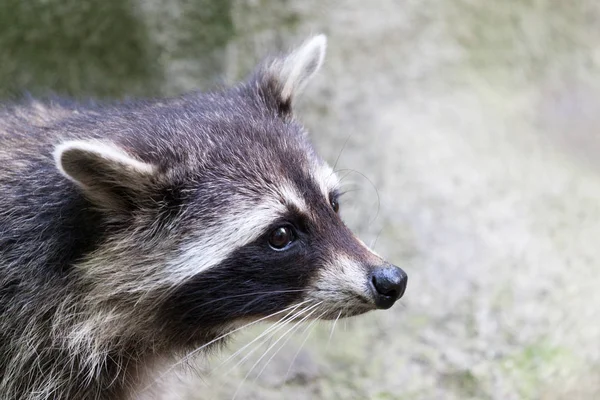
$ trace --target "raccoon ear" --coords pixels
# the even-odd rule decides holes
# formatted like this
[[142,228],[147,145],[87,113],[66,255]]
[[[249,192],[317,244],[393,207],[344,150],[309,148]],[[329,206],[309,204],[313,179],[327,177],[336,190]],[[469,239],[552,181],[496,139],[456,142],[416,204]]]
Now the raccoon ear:
[[77,184],[91,201],[102,208],[111,209],[126,209],[148,186],[151,177],[155,172],[155,166],[135,159],[122,149],[116,145],[93,140],[87,141],[74,140],[66,142],[57,146],[54,152],[55,163],[60,172],[66,177]]
[[270,98],[275,101],[275,105],[280,113],[285,115],[291,113],[291,108],[294,98],[304,89],[306,85],[322,66],[326,51],[327,39],[325,35],[321,34],[313,37],[304,42],[301,46],[284,57],[276,59],[267,65],[260,73],[260,84]]

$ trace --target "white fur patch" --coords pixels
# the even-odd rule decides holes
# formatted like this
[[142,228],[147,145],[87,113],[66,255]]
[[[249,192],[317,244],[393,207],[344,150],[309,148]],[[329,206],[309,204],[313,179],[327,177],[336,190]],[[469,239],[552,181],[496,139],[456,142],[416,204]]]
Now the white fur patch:
[[330,193],[335,190],[339,187],[340,183],[339,179],[336,174],[333,170],[327,163],[322,163],[324,164],[318,166],[312,171],[313,179],[317,182],[319,186],[321,191],[327,200],[331,200],[329,198]]
[[354,260],[346,255],[341,254],[336,256],[331,262],[323,266],[320,271],[314,286],[317,289],[313,296],[321,300],[325,300],[331,303],[338,303],[353,300],[347,297],[349,292],[356,294],[355,295],[369,298],[371,297],[368,284],[368,272],[361,263]]
[[283,59],[275,61],[271,66],[270,70],[279,82],[281,88],[280,96],[283,101],[287,101],[300,92],[305,87],[308,82],[321,67],[325,56],[327,41],[326,36],[321,34],[314,37],[308,40],[297,49]]
[[283,201],[287,204],[295,206],[299,210],[304,213],[308,213],[309,208],[305,200],[300,193],[299,193],[293,185],[279,185],[276,190],[277,190]]
[[[189,241],[184,245],[181,256],[172,261],[167,268],[169,272],[168,279],[177,282],[181,282],[218,264],[224,260],[234,251],[254,241],[279,217],[287,211],[287,207],[280,202],[271,200],[257,205],[249,204],[224,216],[217,222],[199,232],[197,237]],[[243,200],[237,203],[242,204]]]
[[[57,146],[53,153],[56,165],[59,170],[64,176],[78,184],[83,186],[87,186],[85,177],[80,174],[77,168],[73,168],[78,161],[88,159],[105,160],[107,164],[113,164],[131,171],[146,175],[152,174],[155,171],[153,166],[138,160],[132,157],[114,144],[93,140],[73,140],[61,144]],[[73,161],[73,165],[68,165]]]

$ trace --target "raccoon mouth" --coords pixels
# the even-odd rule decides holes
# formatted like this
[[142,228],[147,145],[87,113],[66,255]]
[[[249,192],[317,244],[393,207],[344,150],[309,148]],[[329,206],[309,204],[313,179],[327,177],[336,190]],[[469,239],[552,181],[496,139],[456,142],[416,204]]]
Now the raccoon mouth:
[[319,317],[319,319],[324,320],[334,320],[340,318],[348,318],[364,314],[375,309],[374,307],[366,305],[353,306],[351,307],[344,306],[343,308],[334,308]]
[[[339,304],[328,304],[324,301],[320,300],[306,300],[293,306],[287,308],[277,313],[277,316],[267,317],[266,320],[273,322],[284,320],[291,322],[323,320],[333,320],[343,318],[347,318],[360,315],[376,309],[372,304],[363,299],[360,299],[361,302],[355,302]],[[285,314],[283,311],[287,311]]]
[[373,304],[360,297],[344,303],[326,304],[325,302],[321,305],[320,309],[312,319],[325,320],[332,320],[357,316],[375,310],[376,308]]

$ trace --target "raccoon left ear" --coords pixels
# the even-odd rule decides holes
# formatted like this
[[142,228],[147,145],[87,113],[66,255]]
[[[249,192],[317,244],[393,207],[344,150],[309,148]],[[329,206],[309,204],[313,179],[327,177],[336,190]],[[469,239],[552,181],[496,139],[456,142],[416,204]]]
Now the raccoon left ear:
[[144,192],[155,172],[154,166],[134,158],[121,148],[115,144],[92,140],[76,140],[66,142],[56,147],[54,154],[55,163],[61,173],[79,186],[88,199],[103,209],[118,210],[126,210],[137,197]]
[[311,38],[298,48],[284,57],[274,60],[259,72],[259,84],[269,97],[276,102],[276,106],[279,112],[284,115],[291,113],[291,107],[294,99],[305,87],[310,80],[318,71],[322,66],[326,51],[327,39],[325,35],[321,34]]

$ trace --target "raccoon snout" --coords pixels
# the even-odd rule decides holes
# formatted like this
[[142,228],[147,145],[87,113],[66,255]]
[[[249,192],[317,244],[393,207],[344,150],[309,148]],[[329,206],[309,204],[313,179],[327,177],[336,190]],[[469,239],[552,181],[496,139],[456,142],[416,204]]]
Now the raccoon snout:
[[395,302],[395,301],[402,297],[406,289],[407,283],[407,275],[401,268],[388,264],[389,265],[379,266],[373,269],[370,275],[370,284],[374,297],[375,305],[380,309],[389,309]]

